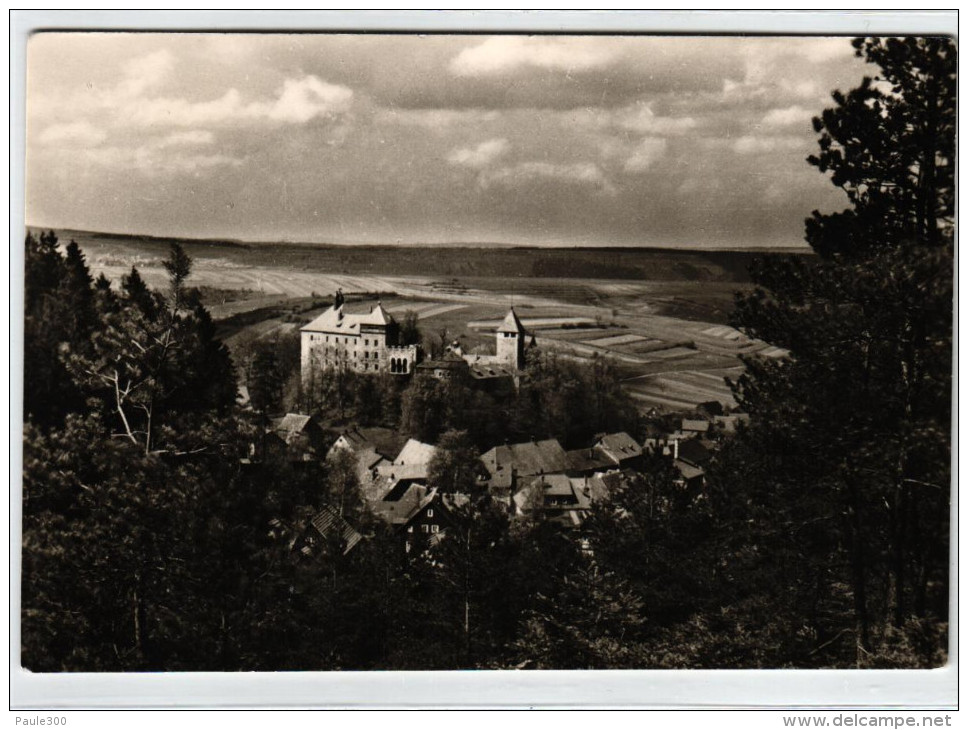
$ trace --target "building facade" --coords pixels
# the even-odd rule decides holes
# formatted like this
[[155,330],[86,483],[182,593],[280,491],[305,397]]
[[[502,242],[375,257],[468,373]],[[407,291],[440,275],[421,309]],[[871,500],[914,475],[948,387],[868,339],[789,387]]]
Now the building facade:
[[333,306],[301,329],[301,371],[304,384],[311,383],[313,376],[319,372],[348,371],[373,374],[386,373],[397,375],[410,375],[417,362],[417,345],[401,346],[388,342],[388,332],[391,322],[391,317],[378,302],[368,314],[346,314],[342,305]]

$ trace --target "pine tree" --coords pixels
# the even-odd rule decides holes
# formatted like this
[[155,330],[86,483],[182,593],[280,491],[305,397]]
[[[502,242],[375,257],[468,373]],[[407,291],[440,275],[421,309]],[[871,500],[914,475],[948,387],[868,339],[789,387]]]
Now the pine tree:
[[757,290],[739,299],[734,322],[750,335],[789,349],[789,358],[779,362],[747,360],[747,373],[735,384],[739,402],[755,419],[747,437],[760,445],[762,479],[772,481],[774,494],[799,506],[790,535],[805,540],[809,525],[835,528],[811,559],[829,565],[850,588],[853,614],[845,627],[856,641],[856,663],[877,663],[878,647],[889,642],[891,634],[923,620],[943,627],[947,612],[947,547],[949,494],[953,249],[952,242],[955,50],[948,38],[856,39],[856,52],[881,71],[847,94],[833,93],[834,105],[813,122],[820,135],[820,153],[808,159],[846,193],[851,208],[837,214],[814,213],[807,223],[807,240],[819,257],[761,263],[752,272]]

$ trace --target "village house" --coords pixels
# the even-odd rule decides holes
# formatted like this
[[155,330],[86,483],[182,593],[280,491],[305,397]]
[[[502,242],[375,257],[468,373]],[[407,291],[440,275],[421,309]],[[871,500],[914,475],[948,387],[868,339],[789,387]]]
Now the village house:
[[322,459],[325,451],[323,431],[317,422],[309,415],[289,413],[284,416],[273,419],[263,433],[261,443],[253,443],[250,448],[251,455],[256,461],[263,460],[284,459],[291,462],[308,462]]
[[512,501],[514,514],[548,520],[569,528],[579,528],[594,504],[605,499],[620,486],[626,477],[622,472],[615,472],[582,477],[572,477],[562,474],[543,475],[532,479],[530,483],[515,494]]
[[564,473],[568,468],[568,455],[556,439],[549,439],[497,446],[481,455],[480,460],[484,467],[486,474],[482,481],[493,497],[509,505],[511,498],[519,487],[519,480],[544,474]]
[[403,537],[404,551],[409,554],[418,554],[428,547],[436,544],[445,537],[449,529],[455,526],[458,518],[455,511],[467,503],[467,496],[442,494],[437,489],[428,489],[425,485],[411,484],[398,500],[383,500],[370,504],[373,514],[388,523]]
[[334,551],[343,555],[350,553],[364,537],[334,509],[325,505],[311,520],[306,530],[298,539],[294,547],[298,555],[304,558],[309,558],[325,554],[329,551]]
[[566,452],[568,462],[567,473],[571,476],[589,475],[599,472],[624,468],[636,468],[642,465],[643,449],[631,436],[623,431],[611,434],[602,434],[590,448],[577,449]]
[[426,485],[429,471],[429,464],[436,451],[436,447],[410,438],[392,462],[379,462],[371,473],[373,485],[368,491],[386,501],[394,501],[400,499],[410,486],[416,484]]

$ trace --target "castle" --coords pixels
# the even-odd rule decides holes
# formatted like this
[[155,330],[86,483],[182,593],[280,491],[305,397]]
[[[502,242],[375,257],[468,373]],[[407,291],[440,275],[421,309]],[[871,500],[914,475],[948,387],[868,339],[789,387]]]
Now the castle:
[[[301,329],[301,371],[304,384],[310,384],[315,374],[327,371],[351,371],[370,374],[387,373],[402,376],[412,374],[419,361],[418,345],[401,346],[387,340],[394,338],[390,328],[392,319],[379,302],[366,314],[345,313],[342,301],[339,297],[335,304]],[[523,369],[526,330],[512,308],[496,330],[496,355],[459,355],[472,370],[488,367],[515,372]]]

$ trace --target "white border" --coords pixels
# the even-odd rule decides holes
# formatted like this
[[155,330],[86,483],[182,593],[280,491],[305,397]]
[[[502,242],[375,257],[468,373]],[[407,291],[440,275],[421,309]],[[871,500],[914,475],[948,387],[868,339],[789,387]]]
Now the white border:
[[[602,708],[906,708],[945,709],[957,707],[957,539],[952,539],[952,621],[950,663],[945,668],[927,671],[714,670],[573,672],[419,672],[103,674],[32,674],[19,667],[19,577],[22,404],[22,289],[24,217],[24,130],[26,41],[32,31],[46,29],[215,30],[435,31],[510,32],[837,34],[958,34],[957,11],[411,11],[10,11],[11,128],[10,249],[11,316],[10,553],[10,703],[12,708],[245,708],[365,707]],[[953,496],[952,536],[957,536],[957,489]],[[957,484],[957,460],[952,474]]]

